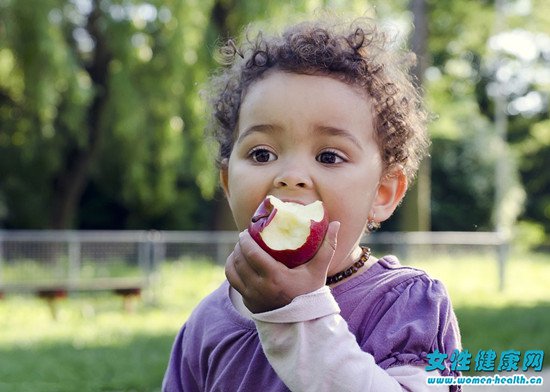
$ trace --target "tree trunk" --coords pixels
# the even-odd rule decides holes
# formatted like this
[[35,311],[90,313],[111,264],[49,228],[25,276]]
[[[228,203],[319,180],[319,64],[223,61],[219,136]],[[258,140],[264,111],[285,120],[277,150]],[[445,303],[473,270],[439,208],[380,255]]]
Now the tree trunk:
[[220,38],[223,42],[231,37],[232,32],[230,30],[228,23],[228,17],[231,10],[234,6],[233,2],[229,1],[217,0],[212,7],[211,16],[214,26],[218,32]]
[[[409,190],[401,209],[400,230],[405,231],[429,231],[431,227],[431,166],[429,156],[421,163],[415,184]],[[427,57],[428,53],[427,46],[429,33],[426,6],[425,0],[410,0],[410,6],[414,19],[414,29],[410,42],[411,50],[417,55],[417,64],[413,70],[413,74],[420,88],[422,86],[424,74],[428,64]]]
[[87,70],[93,84],[95,96],[89,108],[87,116],[87,143],[85,147],[73,146],[72,150],[67,153],[65,160],[64,170],[58,174],[54,182],[54,204],[50,221],[51,229],[68,229],[74,224],[74,220],[82,194],[88,182],[91,165],[97,154],[102,134],[101,125],[101,118],[106,106],[108,90],[108,67],[112,57],[106,45],[106,39],[99,25],[102,15],[98,0],[93,0],[94,7],[88,18],[87,27],[88,31],[95,42],[95,48],[93,58]]

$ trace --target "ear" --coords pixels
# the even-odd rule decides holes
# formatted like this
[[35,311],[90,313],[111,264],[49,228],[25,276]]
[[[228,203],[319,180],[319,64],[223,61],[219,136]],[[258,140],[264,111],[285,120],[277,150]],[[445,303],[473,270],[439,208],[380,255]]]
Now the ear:
[[387,220],[393,213],[405,195],[408,185],[407,178],[401,169],[397,169],[386,174],[381,178],[375,198],[372,207],[371,214],[373,219],[378,223]]
[[220,167],[220,182],[225,194],[226,198],[229,197],[229,189],[228,168],[228,158],[224,158],[221,162]]

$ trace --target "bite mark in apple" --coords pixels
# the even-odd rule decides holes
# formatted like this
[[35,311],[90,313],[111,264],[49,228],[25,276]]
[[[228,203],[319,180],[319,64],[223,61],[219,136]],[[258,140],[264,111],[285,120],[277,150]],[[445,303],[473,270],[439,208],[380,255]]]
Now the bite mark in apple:
[[262,202],[254,214],[249,227],[249,232],[253,239],[268,253],[274,258],[291,268],[296,267],[308,261],[316,254],[324,239],[329,223],[327,211],[320,199],[307,205],[291,202],[285,202],[270,194]]

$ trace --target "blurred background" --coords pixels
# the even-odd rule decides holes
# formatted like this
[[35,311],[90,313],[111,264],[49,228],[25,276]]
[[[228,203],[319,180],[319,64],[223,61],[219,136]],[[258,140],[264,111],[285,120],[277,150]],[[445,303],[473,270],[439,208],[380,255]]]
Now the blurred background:
[[396,44],[413,48],[419,60],[414,72],[434,119],[429,128],[433,147],[403,205],[378,233],[366,239],[378,254],[393,253],[445,282],[454,301],[466,347],[475,354],[478,349],[550,350],[550,288],[550,160],[550,2],[543,0],[378,0],[295,0],[291,1],[209,0],[0,0],[0,309],[0,391],[158,391],[174,335],[197,302],[223,280],[223,261],[236,238],[232,218],[217,182],[214,145],[202,135],[208,116],[200,89],[216,67],[216,46],[252,22],[278,27],[297,15],[310,15],[323,9],[375,18],[396,36]]

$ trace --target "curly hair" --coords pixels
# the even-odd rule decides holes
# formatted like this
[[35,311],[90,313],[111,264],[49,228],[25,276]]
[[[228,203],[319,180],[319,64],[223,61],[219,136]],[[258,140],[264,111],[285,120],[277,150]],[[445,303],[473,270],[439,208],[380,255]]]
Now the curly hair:
[[259,31],[252,40],[249,35],[239,47],[231,39],[219,49],[220,61],[225,67],[210,79],[210,101],[213,111],[212,131],[219,145],[218,163],[229,157],[233,148],[241,103],[251,85],[262,78],[267,71],[273,69],[300,74],[329,76],[365,91],[371,98],[373,107],[375,138],[378,143],[385,169],[390,170],[398,165],[410,181],[414,178],[420,162],[427,153],[429,142],[426,131],[427,113],[423,106],[421,97],[409,74],[410,67],[414,64],[414,55],[405,51],[399,52],[391,49],[392,40],[375,25],[364,20],[357,20],[343,28],[337,24],[331,24],[325,21],[308,21],[289,27],[280,35],[266,36]]

